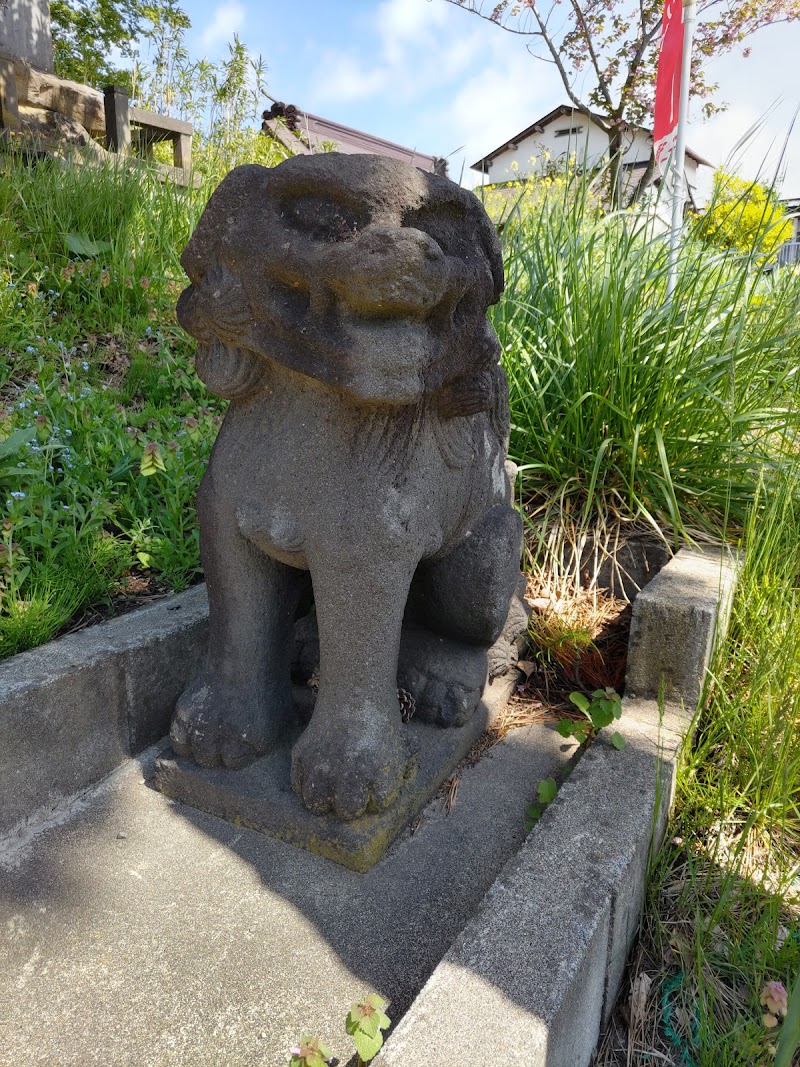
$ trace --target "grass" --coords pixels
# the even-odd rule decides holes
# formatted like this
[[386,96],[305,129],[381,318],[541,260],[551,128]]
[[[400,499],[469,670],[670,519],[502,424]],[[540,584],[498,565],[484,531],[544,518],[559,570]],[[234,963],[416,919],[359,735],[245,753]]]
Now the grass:
[[504,231],[507,288],[492,317],[502,344],[511,397],[511,456],[520,466],[520,492],[540,544],[546,544],[551,526],[571,527],[573,544],[599,525],[614,533],[620,523],[645,525],[676,543],[691,535],[741,532],[759,478],[769,473],[784,442],[795,438],[798,430],[797,376],[800,359],[800,276],[789,270],[768,276],[754,267],[756,255],[731,255],[689,237],[682,246],[677,287],[672,303],[665,301],[667,254],[665,233],[656,231],[650,214],[601,214],[588,191],[549,197],[537,210],[508,214]]
[[131,598],[180,589],[200,577],[199,546],[193,499],[226,405],[208,394],[193,372],[194,342],[176,326],[173,306],[186,281],[178,259],[214,187],[234,164],[254,160],[273,165],[287,154],[282,147],[247,128],[223,127],[199,135],[195,159],[201,187],[183,188],[159,181],[151,167],[112,159],[106,166],[68,165],[44,159],[28,160],[22,151],[5,150],[0,157],[0,420],[0,657],[31,648],[100,611],[118,610]]
[[[31,167],[12,153],[0,163],[0,239],[5,267],[0,273],[3,360],[0,364],[0,438],[6,438],[0,457],[0,657],[46,641],[86,610],[124,597],[131,585],[156,591],[181,588],[199,574],[198,538],[193,512],[194,495],[224,407],[207,395],[192,371],[193,346],[173,322],[174,299],[183,283],[178,255],[203,207],[203,195],[161,183],[148,173],[117,167],[67,167],[42,161]],[[145,460],[155,448],[162,463],[150,475]]]

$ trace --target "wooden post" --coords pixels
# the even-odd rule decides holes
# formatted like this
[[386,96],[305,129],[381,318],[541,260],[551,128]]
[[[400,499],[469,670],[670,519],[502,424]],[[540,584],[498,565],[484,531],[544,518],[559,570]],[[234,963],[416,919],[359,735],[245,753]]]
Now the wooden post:
[[0,60],[0,127],[10,130],[18,130],[20,127],[17,86],[15,68],[12,58],[2,56]]
[[188,172],[191,167],[191,149],[192,137],[191,133],[187,134],[182,133],[174,136],[173,141],[173,156],[174,166],[183,169]]
[[106,147],[114,152],[129,154],[131,150],[131,138],[128,95],[123,89],[113,86],[109,86],[104,89],[104,102],[106,133]]

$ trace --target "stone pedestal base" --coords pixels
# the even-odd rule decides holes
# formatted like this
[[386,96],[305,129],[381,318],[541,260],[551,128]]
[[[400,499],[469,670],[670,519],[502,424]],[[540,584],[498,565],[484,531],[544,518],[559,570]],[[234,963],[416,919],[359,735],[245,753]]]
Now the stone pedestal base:
[[276,750],[238,772],[222,768],[203,769],[190,760],[169,754],[156,761],[156,786],[168,796],[233,823],[245,826],[301,847],[359,872],[368,871],[383,855],[389,846],[429,801],[505,705],[517,681],[516,670],[487,684],[476,712],[464,726],[444,728],[412,720],[405,727],[410,748],[418,755],[417,772],[388,810],[347,822],[309,812],[290,787],[290,751],[297,734]]

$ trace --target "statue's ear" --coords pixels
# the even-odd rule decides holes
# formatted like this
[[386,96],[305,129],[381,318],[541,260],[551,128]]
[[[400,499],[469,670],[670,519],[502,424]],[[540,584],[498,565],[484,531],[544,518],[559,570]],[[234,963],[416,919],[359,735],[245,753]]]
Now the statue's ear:
[[494,285],[494,291],[491,303],[497,303],[505,288],[504,267],[501,244],[495,227],[481,205],[479,205],[480,217],[479,231],[480,242],[487,259]]
[[181,264],[192,283],[199,283],[214,260],[216,251],[223,237],[243,215],[249,205],[260,202],[268,193],[271,176],[268,168],[255,164],[247,164],[235,168],[222,181],[209,199],[197,226],[181,256]]

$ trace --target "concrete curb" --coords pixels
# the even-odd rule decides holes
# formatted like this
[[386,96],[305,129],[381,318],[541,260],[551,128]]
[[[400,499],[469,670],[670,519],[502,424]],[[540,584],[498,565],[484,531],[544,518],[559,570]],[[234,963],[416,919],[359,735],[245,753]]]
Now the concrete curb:
[[[629,688],[640,695],[625,697],[620,729],[628,745],[619,753],[601,740],[585,755],[522,848],[492,886],[481,907],[437,967],[375,1062],[376,1067],[451,1067],[455,1061],[462,1067],[523,1063],[528,1067],[587,1067],[601,1030],[613,1007],[641,911],[649,854],[661,844],[673,795],[677,761],[689,731],[715,641],[726,623],[736,579],[736,559],[726,551],[682,549],[635,600],[628,671]],[[666,704],[652,698],[660,687],[670,694]]]
[[128,757],[144,750],[167,733],[175,701],[199,666],[207,639],[207,600],[205,586],[198,586],[116,619],[93,626],[0,662],[0,837],[15,833],[24,825],[42,818],[63,802],[103,778]]

